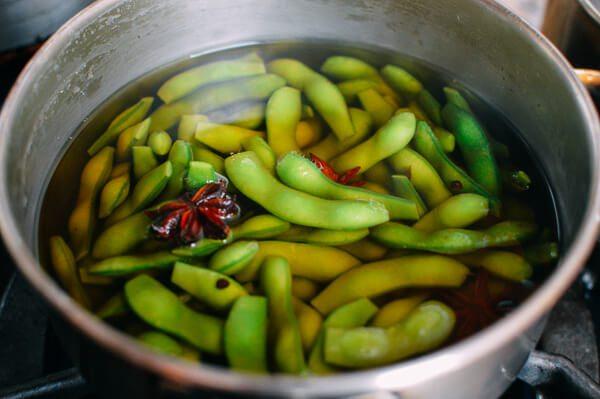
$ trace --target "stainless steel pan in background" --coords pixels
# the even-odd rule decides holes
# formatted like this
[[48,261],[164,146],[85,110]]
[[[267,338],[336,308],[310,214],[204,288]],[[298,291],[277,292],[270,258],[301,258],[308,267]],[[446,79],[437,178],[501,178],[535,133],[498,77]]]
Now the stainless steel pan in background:
[[[66,24],[39,51],[17,81],[0,115],[0,230],[20,270],[53,309],[63,340],[86,378],[106,397],[148,398],[170,396],[197,397],[198,392],[211,391],[242,396],[340,396],[394,392],[403,398],[486,398],[498,396],[512,382],[538,340],[547,313],[577,276],[596,241],[600,219],[600,125],[588,93],[558,51],[516,16],[489,0],[222,0],[99,0]],[[45,185],[58,157],[82,119],[122,86],[154,68],[188,55],[246,43],[275,40],[323,40],[378,47],[396,51],[444,68],[452,76],[503,113],[522,132],[548,176],[557,200],[563,243],[563,256],[554,274],[516,311],[486,330],[458,344],[418,358],[387,367],[329,377],[248,376],[208,365],[195,366],[157,355],[135,344],[133,340],[79,308],[39,266],[36,241],[38,213]]]

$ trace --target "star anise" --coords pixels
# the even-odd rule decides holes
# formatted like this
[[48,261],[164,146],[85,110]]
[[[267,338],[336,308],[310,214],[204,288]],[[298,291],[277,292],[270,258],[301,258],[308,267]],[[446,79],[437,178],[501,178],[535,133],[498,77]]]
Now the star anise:
[[151,233],[157,240],[173,241],[181,245],[186,245],[204,238],[225,239],[230,231],[228,223],[236,219],[240,213],[240,208],[233,197],[227,193],[227,181],[224,179],[217,182],[206,184],[193,193],[186,192],[179,198],[164,204],[157,209],[145,211],[146,215],[152,219]]
[[526,295],[525,288],[519,284],[496,280],[491,280],[488,272],[484,270],[479,270],[475,278],[461,288],[441,291],[438,295],[439,299],[453,309],[456,315],[456,325],[452,337],[452,341],[458,341],[471,335],[490,325],[514,308]]
[[326,176],[332,180],[338,183],[346,185],[358,186],[362,186],[365,182],[361,181],[357,181],[351,182],[351,180],[357,176],[360,170],[360,166],[353,168],[348,170],[343,173],[339,174],[324,160],[312,153],[310,153],[310,159],[322,172]]

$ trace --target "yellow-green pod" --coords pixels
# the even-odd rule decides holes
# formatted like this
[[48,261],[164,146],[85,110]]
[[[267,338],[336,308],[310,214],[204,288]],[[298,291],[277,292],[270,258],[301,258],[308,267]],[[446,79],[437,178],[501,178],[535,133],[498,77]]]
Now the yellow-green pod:
[[521,282],[530,278],[533,273],[533,269],[530,263],[526,261],[523,257],[513,252],[493,250],[483,250],[455,257],[460,261],[466,264],[481,267],[493,274],[502,278],[514,281]]
[[151,148],[147,146],[134,146],[132,149],[133,167],[134,176],[138,180],[147,173],[158,166],[158,162]]
[[322,325],[323,319],[319,312],[312,307],[303,302],[299,298],[292,297],[292,301],[299,327],[303,348],[305,353],[308,353],[313,345],[317,337]]
[[148,135],[149,127],[151,122],[150,118],[146,118],[145,120],[124,130],[118,137],[116,148],[116,157],[119,162],[131,159],[132,146],[141,146],[145,145]]
[[198,161],[205,162],[210,164],[214,167],[216,172],[222,174],[224,173],[224,158],[217,154],[202,146],[197,143],[193,143],[191,146],[194,161]]
[[359,241],[349,244],[347,244],[337,248],[342,249],[357,258],[363,261],[374,261],[382,259],[387,254],[388,250],[386,247],[365,238]]
[[490,207],[489,200],[481,195],[468,193],[458,194],[449,198],[440,204],[425,215],[413,225],[414,228],[423,231],[430,232],[447,228],[460,228],[469,226],[484,217],[488,215]]
[[68,223],[69,236],[75,257],[78,260],[86,256],[89,252],[90,247],[96,220],[95,204],[100,191],[108,179],[110,175],[112,168],[114,156],[114,149],[111,147],[105,147],[88,161],[83,170],[80,180],[79,192],[76,205],[69,218]]
[[456,143],[455,136],[450,132],[443,128],[435,125],[432,129],[435,135],[438,139],[441,145],[444,152],[449,153],[453,152],[455,148]]
[[385,187],[390,185],[391,181],[391,170],[384,161],[380,161],[367,170],[363,175],[366,180],[379,184]]
[[299,147],[296,141],[296,129],[301,116],[302,106],[300,91],[290,87],[282,87],[273,93],[267,104],[266,113],[266,120],[268,143],[278,157],[288,152],[298,150]]
[[264,133],[231,125],[221,125],[208,122],[199,122],[196,128],[195,139],[199,142],[221,153],[226,154],[241,151],[243,141],[247,138],[257,136],[262,137]]
[[303,301],[309,301],[315,296],[316,296],[319,290],[319,285],[311,280],[301,277],[294,276],[292,279],[292,295],[297,298]]
[[373,89],[368,89],[358,94],[358,98],[362,106],[372,117],[376,127],[379,128],[389,121],[389,119],[393,116],[396,109],[383,98],[378,92]]
[[399,92],[406,97],[411,98],[417,95],[423,88],[422,84],[406,70],[400,67],[392,65],[387,65],[381,69],[381,73],[385,81],[390,84],[391,87]]
[[364,189],[372,191],[378,193],[383,194],[390,195],[390,191],[385,187],[382,185],[378,183],[367,181],[366,180],[362,186],[360,186]]
[[73,254],[64,240],[59,236],[52,236],[50,239],[50,256],[53,267],[57,277],[61,284],[70,295],[82,306],[86,308],[90,308],[90,301],[80,281],[77,268]]
[[250,129],[256,129],[263,123],[265,116],[265,111],[266,105],[262,102],[244,102],[234,104],[229,107],[219,109],[212,111],[207,114],[209,120],[214,123],[234,125],[240,127]]
[[337,84],[338,88],[344,97],[344,98],[348,104],[352,103],[357,99],[357,95],[361,92],[370,89],[376,89],[377,83],[371,80],[367,79],[355,79],[351,80],[347,80]]
[[311,119],[303,120],[299,121],[296,127],[295,138],[297,144],[299,148],[305,148],[312,145],[316,143],[321,139],[323,131],[323,126],[318,118],[309,118]]
[[257,136],[253,136],[246,139],[242,142],[242,146],[244,150],[249,151],[253,151],[257,156],[265,167],[273,174],[275,173],[275,167],[277,160],[277,156],[273,149],[269,145],[262,137]]
[[100,195],[98,218],[107,218],[119,205],[125,201],[129,193],[130,185],[130,178],[128,174],[124,174],[109,181],[104,187]]
[[375,315],[370,325],[377,327],[389,327],[398,323],[404,319],[421,303],[429,296],[422,293],[422,295],[415,295],[391,301],[381,307]]
[[168,183],[173,171],[172,163],[170,161],[166,161],[146,174],[138,181],[133,190],[131,197],[132,207],[134,212],[144,209],[148,205],[162,192]]
[[110,176],[110,179],[115,179],[113,178],[119,177],[123,175],[130,175],[131,171],[131,163],[129,162],[125,162],[123,163],[119,163],[115,165],[112,169]]
[[199,115],[184,115],[182,116],[178,126],[177,135],[178,139],[183,140],[189,142],[193,141],[197,126],[199,122],[207,122],[208,120],[207,116],[197,114]]
[[167,132],[163,131],[156,131],[151,134],[148,139],[148,145],[157,156],[161,157],[167,155],[171,147],[172,143],[172,138]]

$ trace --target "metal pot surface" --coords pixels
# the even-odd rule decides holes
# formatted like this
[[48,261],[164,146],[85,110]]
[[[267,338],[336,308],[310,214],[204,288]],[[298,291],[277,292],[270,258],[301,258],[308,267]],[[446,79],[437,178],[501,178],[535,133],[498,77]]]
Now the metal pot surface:
[[[392,391],[404,398],[486,398],[499,396],[515,377],[539,337],[545,316],[579,273],[596,240],[600,219],[600,124],[589,96],[557,49],[517,17],[491,0],[291,0],[100,0],[88,7],[59,30],[41,49],[20,76],[4,106],[0,119],[0,224],[4,239],[21,272],[59,315],[70,323],[74,338],[71,351],[86,377],[113,397],[158,397],[176,392],[185,396],[203,390],[262,396],[341,396]],[[243,43],[275,40],[324,40],[390,49],[444,68],[452,76],[505,115],[521,131],[546,172],[554,191],[561,225],[563,256],[554,274],[516,311],[486,330],[458,344],[418,358],[384,368],[327,377],[250,376],[207,365],[197,366],[155,355],[77,306],[39,266],[37,250],[37,224],[44,188],[59,157],[82,120],[118,89],[152,69],[191,54],[207,52]],[[89,353],[98,357],[90,364]]]

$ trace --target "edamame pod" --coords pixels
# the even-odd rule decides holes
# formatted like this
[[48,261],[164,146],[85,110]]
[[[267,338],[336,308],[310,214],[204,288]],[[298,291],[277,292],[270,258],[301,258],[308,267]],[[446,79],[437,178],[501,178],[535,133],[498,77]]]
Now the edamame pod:
[[363,261],[373,261],[381,259],[385,256],[387,252],[387,248],[379,244],[375,243],[370,240],[365,238],[359,241],[338,247],[349,253],[359,259]]
[[208,116],[197,114],[199,115],[183,115],[180,120],[177,132],[177,137],[179,140],[183,140],[187,142],[192,142],[196,131],[196,127],[199,122],[208,122]]
[[222,350],[223,322],[218,318],[193,311],[181,302],[177,296],[151,277],[144,275],[140,275],[125,283],[125,296],[130,307],[140,318],[153,327],[182,339],[199,349],[214,354],[220,354]]
[[325,176],[311,161],[297,153],[289,153],[280,159],[276,167],[277,173],[280,179],[287,185],[293,188],[312,195],[322,198],[338,200],[358,200],[378,202],[384,205],[388,211],[391,219],[399,219],[418,220],[418,214],[416,205],[408,200],[393,196],[374,192],[362,188],[349,186],[337,183]]
[[431,232],[447,228],[460,228],[469,226],[487,215],[489,211],[489,202],[487,198],[476,194],[467,193],[465,194],[459,194],[451,197],[426,214],[411,227],[426,232]]
[[167,355],[179,357],[183,355],[183,349],[181,345],[175,340],[167,335],[156,331],[150,331],[141,334],[137,338],[139,342],[153,351],[159,353]]
[[173,169],[171,161],[167,161],[146,174],[138,181],[133,190],[131,197],[133,212],[135,212],[143,209],[150,204],[153,200],[157,198],[167,185],[173,173]]
[[310,303],[323,314],[327,314],[337,307],[362,297],[371,298],[400,288],[411,287],[458,287],[463,283],[469,271],[467,267],[452,258],[436,255],[412,255],[399,258],[390,259],[362,265],[347,271],[332,282],[318,295]]
[[377,183],[383,186],[389,186],[390,182],[390,176],[391,172],[389,168],[384,161],[379,161],[381,162],[376,163],[363,174],[364,178],[371,182]]
[[49,242],[51,262],[56,276],[63,287],[75,301],[85,308],[91,308],[90,300],[81,283],[74,257],[72,252],[61,236],[51,236]]
[[460,108],[471,113],[473,112],[466,100],[459,91],[453,88],[449,87],[444,87],[443,90],[446,97],[447,103],[451,103]]
[[148,141],[148,145],[157,156],[161,157],[169,153],[172,143],[172,139],[170,135],[164,131],[155,131],[149,136]]
[[525,171],[517,169],[506,169],[502,168],[501,173],[502,179],[505,187],[507,187],[514,192],[521,192],[529,190],[531,186],[531,179]]
[[102,259],[124,254],[130,251],[146,240],[149,235],[149,229],[151,221],[143,212],[139,212],[116,223],[107,228],[99,235],[94,244],[92,251],[92,256],[97,259]]
[[122,292],[120,292],[108,299],[98,310],[96,314],[99,318],[104,319],[124,315],[130,312],[130,309],[128,305]]
[[502,278],[514,281],[521,282],[530,278],[533,273],[533,267],[523,257],[513,252],[492,250],[483,250],[457,256],[458,260],[466,264],[481,267],[487,270],[491,273]]
[[266,113],[266,119],[268,143],[278,157],[290,151],[294,151],[299,149],[296,139],[296,131],[299,120],[300,121],[302,105],[301,100],[300,91],[296,89],[288,87],[282,87],[273,93],[267,104]]
[[350,108],[349,111],[355,132],[355,135],[343,141],[339,141],[333,134],[330,134],[318,143],[308,148],[305,152],[315,154],[320,158],[327,161],[339,154],[351,148],[362,141],[370,133],[373,123],[371,116],[366,111],[356,108]]
[[305,353],[308,353],[310,349],[313,345],[316,339],[322,324],[323,319],[319,312],[314,309],[297,298],[292,297],[294,312],[298,321],[299,329],[302,342],[302,346]]
[[166,187],[159,198],[159,202],[175,198],[181,194],[184,188],[184,180],[186,176],[189,165],[193,158],[192,148],[188,142],[181,140],[176,140],[171,147],[168,159],[171,163],[173,169],[171,177],[168,182]]
[[221,249],[214,254],[210,260],[209,267],[214,270],[227,275],[233,275],[243,270],[253,259],[259,251],[259,244],[255,241],[240,241],[229,245]]
[[125,174],[108,181],[102,190],[100,196],[98,218],[105,218],[109,216],[115,208],[125,201],[129,193],[130,185],[130,178],[128,174]]
[[383,98],[378,92],[373,89],[368,89],[358,94],[358,98],[362,106],[372,117],[375,125],[378,128],[386,124],[391,118],[393,116],[396,109]]
[[179,287],[210,307],[218,311],[224,311],[229,309],[238,298],[247,294],[244,288],[234,280],[223,274],[202,267],[194,266],[180,262],[176,262],[171,275],[171,282]]
[[411,140],[415,132],[416,120],[413,114],[409,113],[401,113],[391,118],[387,124],[382,127],[370,138],[331,160],[332,167],[339,173],[356,167],[360,167],[360,171],[364,173],[373,165],[382,160],[403,149]]
[[322,329],[317,338],[310,354],[308,364],[311,371],[318,374],[331,374],[337,370],[325,362],[324,358],[323,349],[324,336],[326,328],[353,328],[360,327],[366,324],[377,311],[378,308],[368,298],[362,298],[335,309],[332,313],[328,315],[322,325]]
[[212,111],[207,114],[210,121],[215,123],[232,125],[248,129],[256,129],[263,123],[265,116],[265,104],[262,102],[242,102],[244,103],[233,104],[232,106]]
[[80,180],[79,191],[76,204],[68,220],[68,229],[73,252],[76,260],[82,259],[88,254],[90,247],[96,220],[95,204],[100,191],[110,176],[114,157],[114,149],[111,147],[106,147],[101,150],[89,160],[83,169]]
[[290,265],[292,274],[296,276],[304,277],[317,282],[323,282],[330,281],[342,273],[351,268],[360,264],[360,261],[347,253],[334,247],[327,247],[315,245],[277,241],[259,241],[259,250],[249,265],[240,273],[236,275],[237,280],[241,282],[245,282],[254,280],[261,265],[266,257],[271,256],[282,257],[288,261]]
[[427,205],[432,208],[447,200],[451,195],[438,173],[428,161],[416,152],[409,148],[405,148],[388,158],[388,162],[394,171],[394,172],[406,175],[414,187],[423,198]]
[[88,154],[92,156],[111,143],[116,140],[120,133],[127,128],[137,124],[143,120],[151,107],[153,102],[153,97],[144,97],[139,102],[128,108],[115,117],[107,129],[92,145],[88,150]]
[[358,241],[369,234],[369,229],[347,230],[313,229],[300,226],[292,226],[289,230],[277,236],[276,238],[282,241],[299,242],[313,244],[335,246],[347,244]]
[[465,161],[468,170],[473,179],[484,187],[491,195],[498,196],[501,191],[501,179],[497,164],[491,149],[490,144],[483,129],[472,114],[452,104],[448,104],[443,108],[442,113],[445,123],[454,134],[456,139],[457,144]]
[[325,342],[324,346],[325,360],[335,365],[351,368],[361,368],[385,365],[413,355],[429,351],[438,347],[450,336],[455,324],[455,316],[453,310],[439,301],[428,301],[418,306],[404,321],[396,325],[385,329],[374,327],[366,327],[351,329],[327,328],[325,335]]
[[264,133],[231,125],[220,125],[208,122],[199,122],[196,128],[195,139],[199,142],[221,153],[226,154],[241,151],[243,141],[250,137],[257,136],[262,137]]
[[433,127],[434,133],[441,145],[442,149],[445,153],[450,153],[454,151],[455,147],[455,138],[453,134],[446,130],[438,126]]
[[410,99],[420,93],[423,89],[421,82],[420,82],[406,70],[397,66],[391,65],[387,65],[381,69],[381,74],[386,82],[389,83],[391,87],[399,92]]
[[194,192],[203,186],[208,183],[217,181],[219,177],[214,167],[209,163],[198,161],[190,161],[188,167],[187,173],[183,180],[186,191]]
[[111,179],[124,175],[130,175],[131,169],[131,163],[129,162],[125,162],[123,163],[119,163],[115,165],[112,169],[110,176]]
[[188,114],[206,113],[236,103],[246,101],[257,101],[266,99],[275,90],[285,85],[285,80],[278,76],[271,74],[261,74],[206,86],[174,102],[162,105],[151,115],[152,121],[150,131],[166,130],[178,122],[181,116]]
[[169,252],[164,251],[158,253],[139,255],[128,255],[112,257],[104,259],[92,265],[88,268],[88,272],[93,275],[112,276],[120,276],[127,275],[146,270],[170,268],[174,263],[180,259],[178,256],[174,255]]
[[380,203],[359,201],[341,200],[326,200],[289,188],[281,183],[264,168],[254,153],[250,152],[244,152],[228,157],[225,162],[226,171],[231,181],[245,196],[259,204],[273,215],[292,223],[313,227],[346,230],[358,229],[377,225],[389,219],[388,211]]
[[383,328],[390,327],[400,322],[404,319],[421,303],[427,298],[427,295],[413,295],[415,296],[406,297],[389,302],[380,308],[374,317],[370,324],[375,327],[379,327]]
[[387,195],[391,195],[391,194],[387,188],[382,185],[381,184],[369,181],[365,181],[362,185],[361,187],[364,189],[377,193]]
[[377,83],[371,80],[365,79],[354,79],[352,80],[348,80],[337,84],[338,89],[339,89],[347,103],[350,104],[354,102],[357,98],[357,95],[361,92],[369,89],[373,89],[377,90]]
[[148,135],[149,127],[151,122],[150,118],[146,118],[145,120],[137,124],[126,129],[119,135],[116,146],[116,157],[118,161],[130,160],[131,156],[132,147],[145,145]]
[[297,298],[303,301],[310,301],[317,294],[319,290],[319,286],[314,282],[308,279],[302,277],[292,276],[292,295]]
[[274,151],[265,140],[261,137],[257,136],[253,136],[244,140],[242,144],[243,149],[247,151],[253,151],[257,156],[265,167],[273,174],[275,173],[275,165],[277,160],[277,156]]
[[321,121],[317,117],[304,120],[300,120],[296,126],[295,137],[296,142],[299,148],[305,148],[314,144],[318,142],[322,138],[323,128]]
[[268,371],[267,356],[267,343],[268,321],[267,319],[268,307],[266,298],[257,296],[244,296],[237,299],[230,312],[224,327],[224,340],[225,352],[230,366],[235,370],[240,370],[252,372],[263,373]]
[[434,96],[427,90],[423,88],[418,94],[416,98],[417,104],[421,107],[428,117],[435,125],[440,126],[443,124],[441,113],[442,108],[440,104]]
[[404,198],[415,203],[419,217],[423,216],[427,211],[427,207],[413,185],[408,177],[404,175],[391,175],[391,183],[394,194],[399,197]]
[[302,343],[298,322],[294,312],[291,293],[291,277],[290,266],[284,258],[278,257],[267,257],[261,268],[261,283],[268,301],[268,311],[273,347],[273,356],[276,367],[279,371],[295,374],[302,374],[306,368],[304,359]]
[[137,181],[141,178],[147,173],[158,166],[158,162],[151,148],[147,146],[134,146],[132,149],[133,167],[134,175]]
[[222,174],[224,173],[224,158],[217,154],[207,149],[196,143],[191,144],[192,149],[193,157],[194,161],[204,162],[208,163],[213,166],[216,172]]
[[484,230],[471,230],[452,228],[440,230],[430,233],[420,231],[411,227],[391,222],[383,224],[372,229],[370,237],[388,247],[400,249],[413,249],[448,254],[458,254],[465,253],[488,247],[499,247],[517,245],[533,237],[537,231],[537,227],[534,223],[513,221],[504,221]]
[[158,90],[157,95],[164,103],[168,104],[183,97],[192,92],[200,87],[210,84],[234,79],[247,76],[265,74],[265,67],[261,58],[256,53],[252,53],[243,57],[233,60],[218,61],[199,66],[185,71],[174,76],[167,80]]

